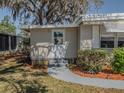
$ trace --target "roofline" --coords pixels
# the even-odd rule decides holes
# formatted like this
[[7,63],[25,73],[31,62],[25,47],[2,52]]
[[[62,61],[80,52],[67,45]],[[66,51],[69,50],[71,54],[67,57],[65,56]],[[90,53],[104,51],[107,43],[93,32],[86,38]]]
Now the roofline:
[[21,29],[26,31],[30,32],[31,29],[40,28],[40,29],[53,28],[65,28],[74,27],[78,27],[81,22],[90,22],[99,21],[97,22],[102,21],[117,20],[124,20],[124,13],[109,13],[105,14],[85,14],[78,16],[72,24],[58,25],[42,25],[44,26],[38,25],[26,25],[21,27]]
[[11,33],[8,33],[0,32],[1,35],[5,35],[12,36],[18,36],[14,33],[15,34]]
[[108,13],[106,14],[85,14],[79,16],[79,18],[78,16],[74,22],[74,24],[80,24],[81,22],[85,22],[89,21],[93,22],[91,21],[103,21],[116,20],[124,20],[124,13]]
[[66,24],[68,25],[64,24],[66,25],[42,25],[44,26],[38,25],[26,25],[21,27],[22,30],[26,30],[30,32],[31,29],[35,29],[35,28],[39,29],[43,29],[54,28],[67,28],[74,27],[78,27],[78,25],[74,24]]

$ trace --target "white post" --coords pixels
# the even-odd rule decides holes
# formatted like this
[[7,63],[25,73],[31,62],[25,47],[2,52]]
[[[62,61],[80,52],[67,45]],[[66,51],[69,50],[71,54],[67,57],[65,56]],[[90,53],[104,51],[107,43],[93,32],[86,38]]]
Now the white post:
[[8,36],[9,38],[8,37],[9,41],[9,51],[11,51],[11,36]]
[[115,33],[114,38],[114,48],[117,48],[118,46],[118,35],[119,34]]
[[80,31],[80,49],[83,50],[88,49],[92,49],[92,26],[88,25],[85,25],[81,24]]
[[92,48],[100,48],[100,36],[99,25],[95,26],[92,26]]

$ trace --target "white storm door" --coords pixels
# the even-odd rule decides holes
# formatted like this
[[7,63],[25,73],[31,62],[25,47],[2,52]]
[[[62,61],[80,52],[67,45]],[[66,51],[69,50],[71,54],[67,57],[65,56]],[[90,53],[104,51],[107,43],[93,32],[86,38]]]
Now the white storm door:
[[61,29],[56,29],[58,30],[53,30],[52,32],[52,36],[53,50],[52,48],[53,54],[55,56],[52,56],[56,59],[60,58],[58,59],[65,58],[66,49],[65,40],[65,31]]

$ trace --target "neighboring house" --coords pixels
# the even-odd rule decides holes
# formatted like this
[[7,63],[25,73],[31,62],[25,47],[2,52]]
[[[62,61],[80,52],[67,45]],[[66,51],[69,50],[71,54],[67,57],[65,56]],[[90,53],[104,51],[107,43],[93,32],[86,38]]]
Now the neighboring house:
[[76,58],[77,56],[77,51],[81,49],[90,49],[99,48],[110,49],[118,47],[123,47],[124,45],[124,13],[114,13],[110,14],[94,14],[82,15],[75,20],[73,24],[67,25],[48,25],[42,26],[38,25],[24,26],[21,28],[27,31],[30,31],[31,47],[31,56],[32,60],[36,61],[37,60],[45,59],[64,58],[70,59],[72,58]]
[[19,45],[20,37],[16,35],[12,34],[2,33],[0,33],[0,51],[9,51],[16,50],[17,46]]

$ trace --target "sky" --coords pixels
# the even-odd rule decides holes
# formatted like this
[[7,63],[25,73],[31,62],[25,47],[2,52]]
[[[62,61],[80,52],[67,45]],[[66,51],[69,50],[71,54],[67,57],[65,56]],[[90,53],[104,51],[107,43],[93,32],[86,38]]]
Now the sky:
[[[102,0],[104,1],[104,5],[98,10],[98,13],[124,13],[124,0]],[[4,9],[0,9],[0,20],[1,20],[5,17],[3,16],[9,15],[11,18],[10,10]],[[15,24],[17,28],[17,32],[16,30],[17,34],[20,32],[19,25],[19,21],[17,20],[16,19]],[[95,9],[92,9],[87,13],[90,14],[96,13],[97,12],[93,10]]]
[[[124,14],[124,0],[102,0],[104,1],[104,5],[97,11],[100,13],[122,13],[123,12]],[[89,11],[89,13],[94,13],[94,11]]]

